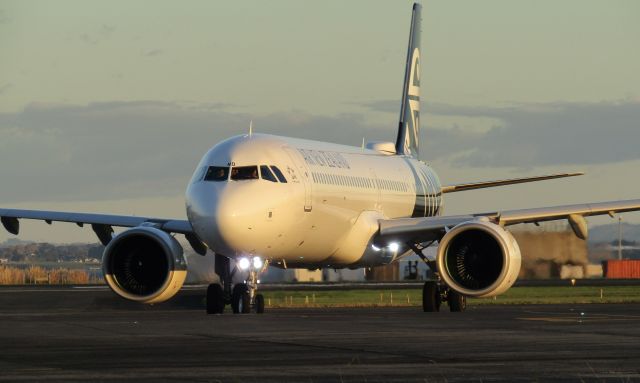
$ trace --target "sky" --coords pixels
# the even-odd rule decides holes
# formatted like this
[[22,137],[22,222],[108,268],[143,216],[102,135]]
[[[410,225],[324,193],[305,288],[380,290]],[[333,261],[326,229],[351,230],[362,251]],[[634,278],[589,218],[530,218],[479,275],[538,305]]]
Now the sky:
[[[328,141],[359,146],[362,140],[395,140],[411,9],[410,1],[188,1],[0,1],[0,207],[93,212],[184,218],[184,189],[200,157],[219,140],[246,132],[252,119],[254,131]],[[422,159],[434,166],[444,184],[583,170],[588,174],[578,178],[447,195],[446,212],[452,214],[597,201],[640,198],[640,149],[640,49],[640,1],[554,1],[471,0],[467,1],[424,1],[422,29]],[[21,239],[58,242],[95,242],[92,231],[68,225],[22,221]],[[640,212],[623,215],[627,222],[640,222]],[[591,220],[595,224],[611,222],[610,217]],[[0,242],[12,236],[0,230]]]

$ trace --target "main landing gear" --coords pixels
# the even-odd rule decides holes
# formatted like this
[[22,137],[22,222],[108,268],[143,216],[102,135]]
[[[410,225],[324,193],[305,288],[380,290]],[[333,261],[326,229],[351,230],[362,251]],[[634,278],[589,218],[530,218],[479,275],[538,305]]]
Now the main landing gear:
[[256,257],[251,260],[247,259],[241,259],[238,265],[240,269],[245,270],[249,269],[249,274],[245,283],[239,283],[232,286],[232,279],[237,269],[231,269],[231,260],[224,256],[215,254],[215,270],[221,279],[221,284],[214,283],[209,285],[207,289],[206,304],[206,308],[207,314],[223,314],[225,305],[230,304],[234,314],[243,314],[250,313],[253,307],[255,312],[260,314],[264,312],[264,299],[263,295],[257,293],[258,285],[257,276],[266,269],[267,263]]
[[409,245],[416,255],[420,257],[435,274],[437,280],[431,280],[424,283],[423,290],[423,312],[436,312],[440,311],[441,302],[447,302],[451,312],[461,312],[466,310],[466,296],[462,295],[441,283],[437,267],[436,261],[427,259],[422,250],[434,243],[432,242],[425,246],[412,244]]
[[440,284],[436,281],[426,281],[423,287],[423,312],[438,312],[442,302],[447,302],[451,312],[463,312],[466,308],[466,297],[444,285]]

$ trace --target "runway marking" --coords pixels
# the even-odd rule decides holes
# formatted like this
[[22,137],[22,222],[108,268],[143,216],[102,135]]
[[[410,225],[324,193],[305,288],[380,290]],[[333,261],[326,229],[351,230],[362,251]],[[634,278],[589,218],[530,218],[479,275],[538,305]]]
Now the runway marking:
[[596,317],[589,317],[574,316],[570,317],[527,317],[515,318],[521,320],[532,321],[555,322],[563,323],[584,322],[600,322],[623,321],[631,321],[638,320],[636,317],[626,318]]
[[614,314],[609,314],[591,313],[583,311],[563,312],[562,313],[556,312],[548,312],[526,311],[524,312],[528,314],[539,314],[542,316],[535,316],[519,317],[515,319],[522,320],[533,321],[556,322],[600,322],[623,321],[640,321],[640,316],[636,315]]

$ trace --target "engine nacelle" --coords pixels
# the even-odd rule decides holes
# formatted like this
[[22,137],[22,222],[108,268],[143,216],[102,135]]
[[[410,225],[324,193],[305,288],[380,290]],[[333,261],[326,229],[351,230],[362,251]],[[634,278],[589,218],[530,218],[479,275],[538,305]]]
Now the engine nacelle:
[[168,233],[153,227],[142,226],[127,230],[114,237],[105,249],[103,257],[103,272],[106,282],[114,292],[126,299],[143,303],[156,303],[166,301],[175,295],[180,289],[185,281],[187,270],[187,265],[181,245]]
[[437,254],[437,264],[440,275],[444,282],[450,287],[463,295],[477,297],[489,297],[498,295],[509,289],[515,282],[519,273],[521,264],[521,255],[519,247],[514,237],[502,227],[485,220],[477,220],[463,223],[455,227],[444,236],[440,242]]

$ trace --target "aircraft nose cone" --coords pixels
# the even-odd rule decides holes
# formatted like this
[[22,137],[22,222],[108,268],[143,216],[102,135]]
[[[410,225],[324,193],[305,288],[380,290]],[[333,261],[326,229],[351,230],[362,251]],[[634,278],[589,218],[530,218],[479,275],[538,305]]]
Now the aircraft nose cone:
[[217,245],[232,250],[245,249],[250,252],[251,243],[255,241],[254,234],[258,231],[262,216],[267,211],[262,206],[259,196],[251,193],[251,187],[245,187],[245,185],[234,185],[221,194],[215,204],[215,211],[212,218],[215,223],[215,229]]
[[252,251],[251,245],[257,242],[255,236],[262,232],[258,226],[265,218],[267,211],[260,199],[260,190],[255,190],[257,186],[249,182],[239,182],[237,183],[204,183],[200,186],[190,188],[188,195],[188,202],[187,209],[192,226],[200,238],[208,244],[210,248],[226,255],[233,255],[240,251]]

